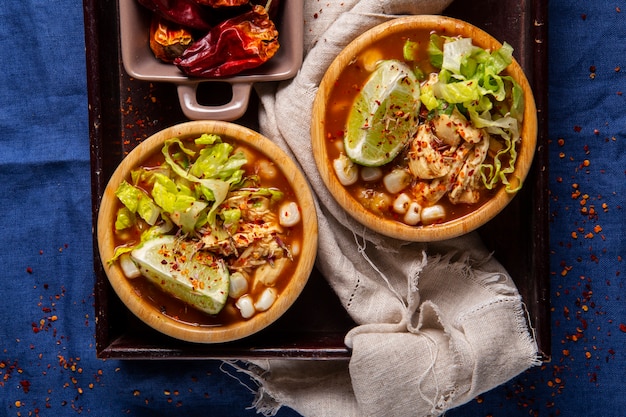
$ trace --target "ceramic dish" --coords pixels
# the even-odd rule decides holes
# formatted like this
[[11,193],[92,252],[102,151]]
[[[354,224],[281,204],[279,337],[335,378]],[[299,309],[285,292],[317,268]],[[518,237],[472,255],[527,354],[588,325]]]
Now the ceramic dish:
[[[370,45],[393,36],[409,36],[420,31],[428,38],[428,33],[433,31],[439,34],[452,37],[460,35],[465,38],[471,38],[474,45],[490,50],[495,50],[501,47],[500,43],[491,36],[473,25],[456,19],[440,16],[411,16],[390,21],[373,28],[360,36],[348,45],[333,62],[322,79],[314,104],[311,130],[312,144],[315,161],[321,176],[331,194],[346,211],[362,224],[375,231],[388,236],[409,241],[434,241],[456,237],[474,230],[483,225],[499,213],[515,196],[515,192],[506,192],[503,186],[498,185],[485,203],[458,218],[426,225],[419,223],[412,225],[375,214],[355,198],[339,180],[329,154],[331,143],[330,137],[336,134],[334,130],[330,132],[334,108],[341,105],[345,107],[352,104],[341,104],[341,95],[332,98],[333,90],[343,88],[337,81],[344,71],[360,59]],[[517,62],[514,60],[505,70],[520,85],[524,95],[523,121],[520,132],[521,140],[517,147],[518,156],[512,176],[517,178],[523,184],[531,165],[535,151],[537,136],[537,117],[533,95],[527,79]],[[333,128],[341,132],[341,125]]]
[[[154,82],[173,82],[177,87],[180,105],[186,117],[193,120],[203,120],[207,119],[231,121],[242,117],[248,106],[252,85],[257,82],[276,81],[292,78],[301,66],[303,53],[303,0],[291,0],[282,2],[276,22],[279,33],[280,48],[275,56],[262,66],[231,77],[218,79],[204,79],[185,76],[175,65],[165,63],[156,59],[149,46],[150,12],[134,0],[119,0],[120,35],[123,66],[128,74],[137,79]],[[198,88],[200,84],[211,82],[229,83],[232,89],[232,97],[227,103],[216,105],[202,104],[198,99]]]

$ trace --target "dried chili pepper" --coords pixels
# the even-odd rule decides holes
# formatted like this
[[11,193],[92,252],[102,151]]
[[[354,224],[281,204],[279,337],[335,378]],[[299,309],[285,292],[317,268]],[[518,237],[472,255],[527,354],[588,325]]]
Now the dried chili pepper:
[[210,14],[208,10],[204,8],[193,0],[137,0],[140,4],[167,20],[189,28],[206,31],[211,29],[210,18]]
[[265,8],[257,5],[251,10],[245,13],[227,20],[210,30],[207,35],[197,41],[183,53],[181,57],[176,58],[174,62],[177,67],[187,75],[203,77],[222,77],[236,74],[246,69],[257,67],[271,58],[279,48],[278,32],[273,22],[269,17]]
[[156,57],[162,61],[171,63],[175,58],[179,56],[193,43],[194,39],[192,33],[185,28],[175,23],[169,22],[157,14],[153,14],[150,30],[150,47]]
[[250,5],[254,7],[256,5],[264,5],[267,12],[271,19],[275,19],[279,9],[281,2],[280,0],[250,0]]
[[202,7],[210,10],[207,17],[209,22],[214,26],[225,20],[247,12],[252,8],[257,5],[265,6],[267,12],[271,19],[274,19],[277,15],[280,3],[280,0],[195,0],[191,0],[193,1]]
[[249,0],[195,0],[196,3],[213,7],[232,7],[245,5],[249,3]]

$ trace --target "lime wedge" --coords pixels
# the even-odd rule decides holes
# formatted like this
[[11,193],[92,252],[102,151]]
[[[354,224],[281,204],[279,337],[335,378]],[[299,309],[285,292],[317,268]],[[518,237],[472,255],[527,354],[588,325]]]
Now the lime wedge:
[[420,100],[419,82],[409,67],[400,61],[394,60],[384,60],[379,63],[366,82],[363,88],[356,97],[348,117],[346,134],[344,140],[346,154],[355,163],[366,166],[381,166],[391,161],[402,149],[411,138],[417,129]]
[[197,252],[193,244],[169,235],[149,240],[131,252],[131,258],[138,264],[141,274],[167,293],[183,301],[193,307],[209,314],[216,314],[220,312],[227,300],[229,289],[229,272],[223,260],[205,252]]

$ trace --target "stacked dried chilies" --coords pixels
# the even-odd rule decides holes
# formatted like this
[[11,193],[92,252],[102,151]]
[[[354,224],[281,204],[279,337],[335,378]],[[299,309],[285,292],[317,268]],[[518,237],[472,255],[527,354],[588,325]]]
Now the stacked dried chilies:
[[191,29],[202,30],[202,31],[211,29],[209,11],[205,9],[194,0],[136,0],[142,5],[164,19]]
[[137,0],[140,4],[154,13],[150,33],[150,46],[156,57],[166,62],[172,62],[186,75],[199,77],[214,78],[232,76],[245,70],[258,67],[273,57],[279,49],[278,31],[273,20],[279,0],[271,0],[264,6],[256,4],[251,0]]

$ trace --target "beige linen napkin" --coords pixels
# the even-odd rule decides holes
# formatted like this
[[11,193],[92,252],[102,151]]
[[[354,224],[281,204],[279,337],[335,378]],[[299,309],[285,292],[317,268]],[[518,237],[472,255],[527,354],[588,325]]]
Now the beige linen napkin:
[[259,384],[256,409],[266,415],[273,415],[283,404],[308,417],[347,416],[434,416],[470,400],[479,394],[505,382],[529,367],[539,363],[536,344],[528,327],[521,298],[513,282],[499,263],[491,257],[475,234],[435,244],[408,243],[386,238],[366,229],[351,218],[332,198],[319,176],[311,151],[310,128],[312,104],[320,81],[331,62],[350,41],[369,28],[399,15],[440,13],[452,0],[357,0],[333,1],[305,0],[305,59],[299,74],[292,80],[278,84],[260,84],[256,87],[261,99],[260,120],[261,131],[294,157],[307,175],[317,200],[319,221],[319,249],[316,265],[327,279],[348,312],[358,325],[345,338],[346,345],[352,349],[350,362],[335,361],[319,362],[278,360],[250,362],[244,370]]

